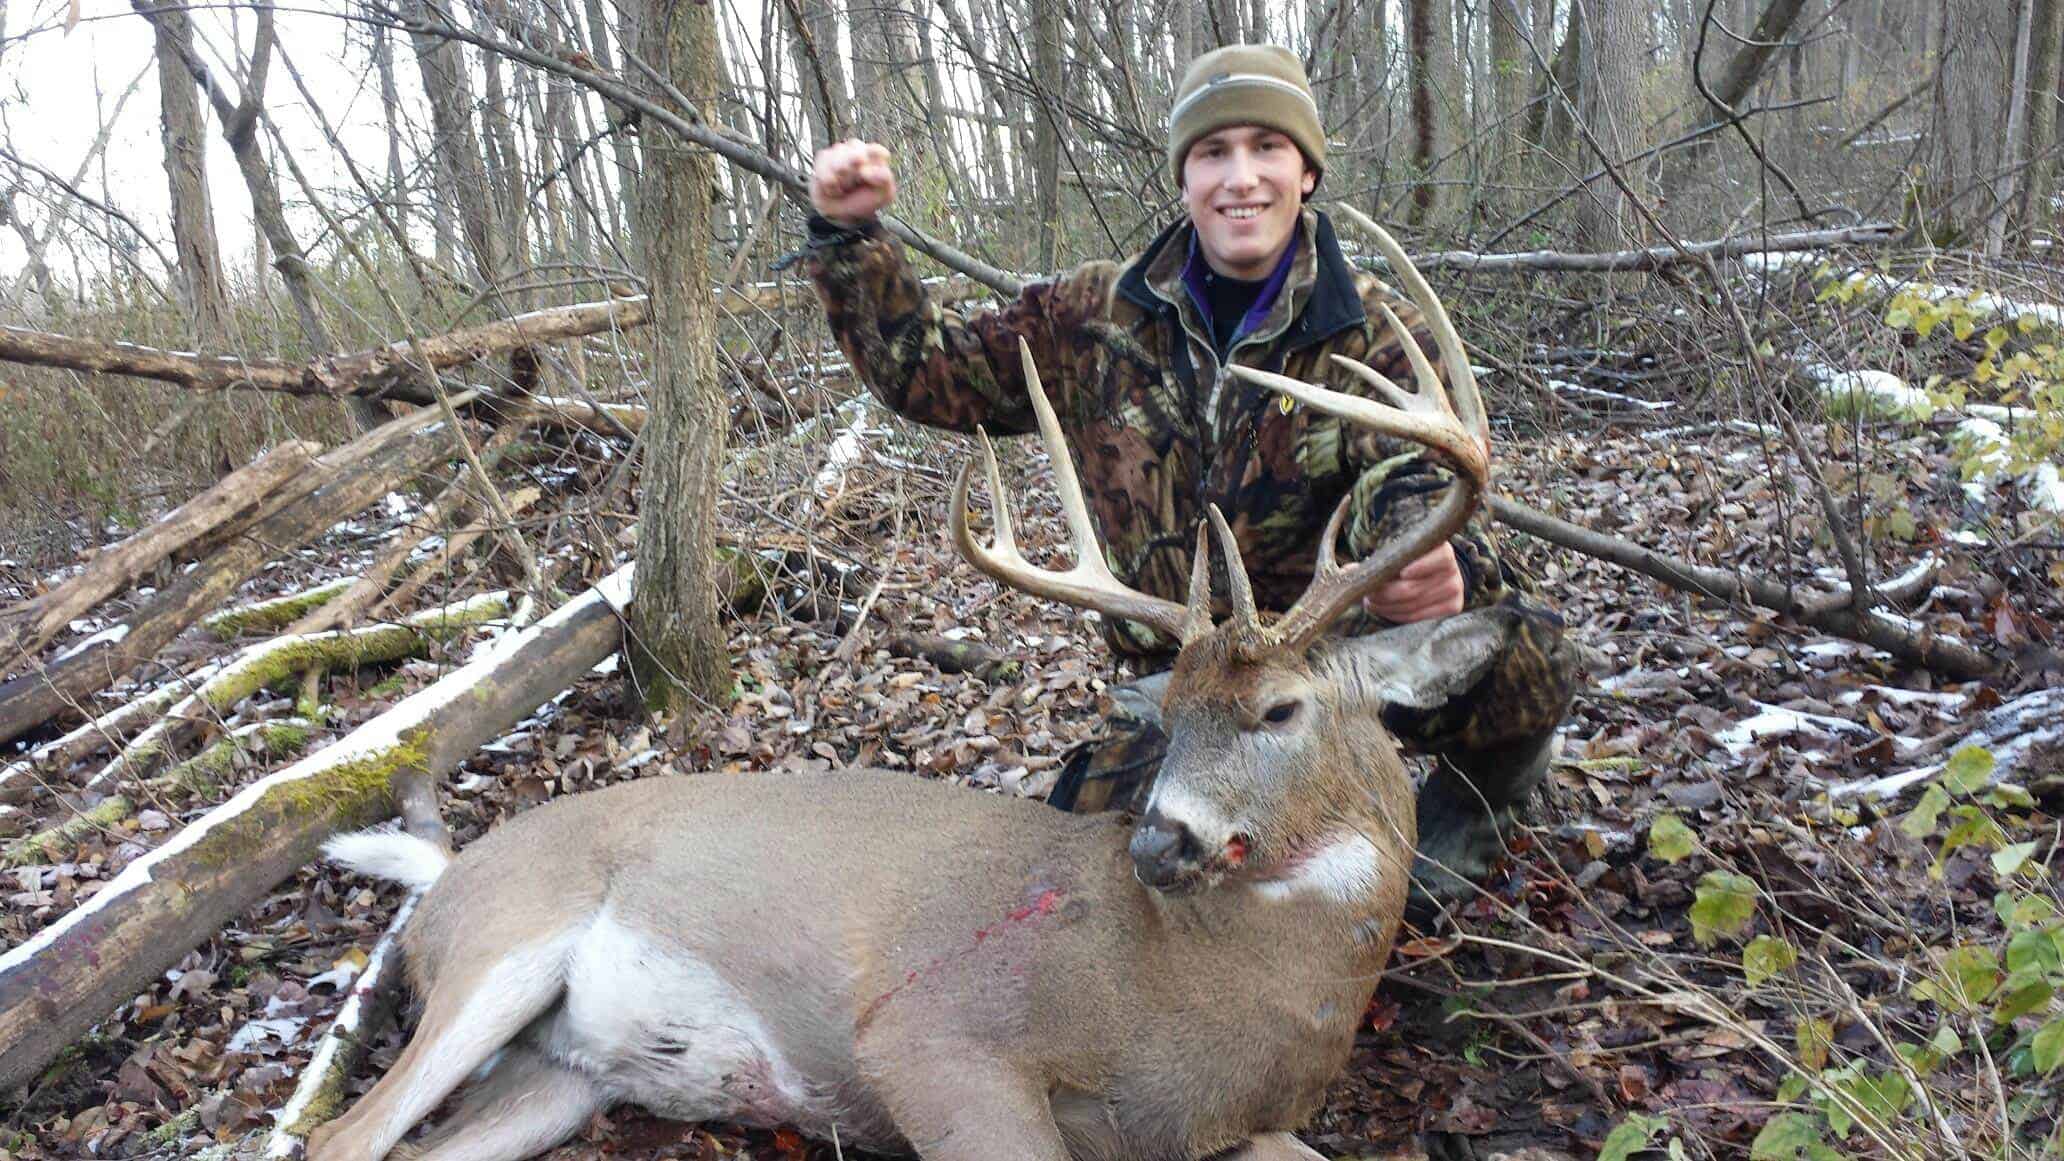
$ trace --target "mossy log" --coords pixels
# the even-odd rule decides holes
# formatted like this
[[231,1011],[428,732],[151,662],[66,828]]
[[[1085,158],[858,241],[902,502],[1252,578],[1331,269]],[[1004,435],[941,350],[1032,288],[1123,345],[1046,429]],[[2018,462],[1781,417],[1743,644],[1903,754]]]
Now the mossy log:
[[276,633],[351,588],[360,578],[356,576],[344,576],[310,588],[268,599],[230,607],[202,618],[201,626],[220,640],[229,641],[248,633]]
[[398,623],[280,638],[254,645],[206,680],[159,721],[130,742],[116,758],[83,785],[88,791],[110,792],[123,780],[147,776],[199,729],[228,715],[238,703],[262,689],[287,684],[308,671],[330,672],[424,655],[432,641],[447,640],[466,628],[508,615],[510,604],[507,592],[494,592],[410,616]]
[[212,796],[229,781],[244,757],[280,758],[301,752],[313,736],[317,725],[308,719],[294,718],[248,724],[226,735],[194,757],[145,782],[137,793],[112,795],[75,814],[62,823],[26,837],[0,853],[0,868],[61,859],[80,841],[92,833],[115,827],[138,812],[141,803],[166,794]]
[[289,478],[305,471],[322,448],[313,442],[293,441],[281,445],[219,480],[216,484],[132,536],[97,553],[81,572],[53,589],[0,613],[0,673],[12,668],[17,657],[38,654],[61,635],[69,624],[133,583],[188,544],[251,510]]
[[205,614],[219,608],[226,596],[278,554],[314,539],[343,518],[362,509],[408,477],[441,460],[449,449],[449,440],[425,430],[435,419],[435,412],[402,418],[312,462],[324,481],[313,493],[255,524],[247,534],[177,577],[123,622],[87,643],[0,686],[0,745],[49,722],[73,716],[84,699],[118,681]]
[[38,772],[55,773],[100,750],[121,745],[142,723],[160,718],[176,702],[221,668],[221,662],[211,662],[185,677],[163,683],[155,689],[32,751],[28,756],[0,770],[0,803],[18,803],[34,796],[41,788]]
[[390,816],[397,780],[438,778],[620,648],[619,608],[629,599],[629,566],[527,630],[509,633],[473,661],[327,747],[249,786],[129,865],[86,902],[0,957],[0,1092],[30,1080],[57,1053],[315,856],[325,838]]

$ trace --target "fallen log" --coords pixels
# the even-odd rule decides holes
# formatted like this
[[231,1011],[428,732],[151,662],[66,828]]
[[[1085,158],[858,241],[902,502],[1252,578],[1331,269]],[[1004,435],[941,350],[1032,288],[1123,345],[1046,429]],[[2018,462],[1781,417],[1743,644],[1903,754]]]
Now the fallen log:
[[1875,647],[1904,662],[1964,680],[1998,676],[2001,664],[1969,645],[1933,631],[1913,620],[1875,608],[1859,614],[1851,604],[1835,606],[1814,599],[1807,590],[1670,557],[1633,542],[1563,521],[1508,497],[1492,496],[1488,504],[1497,521],[1560,546],[1636,571],[1675,589],[1699,594],[1724,603],[1749,602],[1780,613],[1807,627]]
[[[444,574],[450,563],[476,540],[488,532],[486,525],[476,523],[456,530],[437,551],[411,568],[407,577],[373,607],[371,616],[382,616],[405,606],[426,583]],[[512,513],[520,514],[537,502],[543,494],[537,487],[524,487],[510,492],[505,498]]]
[[0,853],[0,867],[10,868],[34,862],[56,862],[88,835],[116,826],[136,813],[142,803],[170,794],[203,795],[214,793],[232,776],[240,759],[253,754],[275,759],[300,752],[314,734],[317,724],[303,717],[252,723],[232,731],[194,757],[143,783],[128,794],[113,794],[71,816],[66,821],[23,838]]
[[[208,612],[218,608],[225,597],[280,552],[311,541],[344,517],[365,507],[405,479],[443,458],[449,442],[423,431],[428,417],[419,413],[369,434],[338,452],[316,459],[323,483],[315,492],[254,525],[248,534],[181,575],[138,608],[126,621],[63,653],[59,658],[0,686],[0,745],[64,716],[82,716],[81,700],[115,683]],[[379,449],[362,457],[354,450],[367,441],[376,441]],[[396,423],[409,438],[392,439]]]
[[[2064,687],[2038,690],[1990,709],[1967,733],[1946,748],[1977,746],[1986,749],[1994,758],[1988,785],[2011,782],[2040,795],[2064,788]],[[1852,799],[1883,805],[1896,803],[1905,795],[1923,788],[1944,770],[1944,764],[1939,762],[1885,776],[1854,781],[1829,788],[1827,797],[1834,802]]]
[[316,855],[322,841],[338,832],[371,824],[393,812],[396,780],[438,778],[619,648],[619,611],[630,595],[630,565],[529,629],[506,634],[474,660],[331,745],[251,785],[128,866],[87,901],[0,957],[0,1091],[26,1082],[64,1048]]
[[269,1161],[287,1161],[300,1156],[308,1135],[338,1114],[346,1099],[351,1070],[367,1048],[367,1034],[393,1005],[400,995],[399,937],[421,896],[413,892],[400,906],[351,985],[348,996],[308,1062],[290,1100],[279,1113],[262,1155]]
[[0,803],[18,803],[33,795],[39,785],[38,771],[59,771],[102,749],[113,749],[132,736],[143,721],[157,718],[182,697],[221,668],[221,662],[212,662],[181,678],[165,682],[148,693],[122,705],[31,751],[26,757],[0,770]]
[[642,325],[650,316],[646,298],[636,296],[541,310],[449,332],[413,343],[395,343],[303,363],[195,354],[0,325],[0,361],[145,378],[193,390],[255,389],[313,397],[379,397],[417,404],[435,403],[434,392],[420,380],[417,351],[435,370],[451,369],[517,348]]
[[309,461],[321,451],[320,445],[302,440],[281,445],[219,480],[215,485],[129,538],[97,553],[82,572],[43,594],[0,613],[0,667],[11,666],[13,657],[28,661],[58,638],[71,622],[132,585],[146,573],[190,543],[256,506],[282,483],[309,468]]
[[892,656],[925,660],[946,674],[970,674],[985,682],[1014,680],[1020,672],[1021,666],[992,647],[979,642],[953,639],[938,635],[905,633],[892,636],[886,645]]
[[203,617],[200,622],[203,628],[223,641],[231,641],[248,633],[279,633],[296,621],[321,608],[352,587],[359,578],[355,576],[346,576],[295,592],[227,608]]
[[285,683],[311,670],[326,672],[424,655],[431,640],[446,640],[468,627],[508,615],[511,601],[507,592],[496,592],[416,614],[397,623],[347,630],[285,636],[252,646],[220,669],[149,728],[136,736],[117,757],[82,786],[88,791],[111,792],[121,781],[146,777],[178,750],[190,736],[228,715],[238,703],[262,689]]

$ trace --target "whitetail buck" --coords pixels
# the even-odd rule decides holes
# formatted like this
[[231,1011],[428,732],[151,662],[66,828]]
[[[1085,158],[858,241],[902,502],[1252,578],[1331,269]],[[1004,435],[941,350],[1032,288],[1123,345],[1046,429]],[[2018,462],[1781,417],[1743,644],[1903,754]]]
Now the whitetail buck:
[[1187,606],[1123,587],[1106,569],[1058,425],[1026,355],[1028,381],[1078,555],[1066,573],[1032,567],[1014,546],[993,451],[982,441],[994,506],[995,546],[979,546],[965,523],[972,463],[958,481],[951,526],[960,550],[982,571],[1033,594],[1147,624],[1183,641],[1172,672],[1153,688],[1172,742],[1144,816],[1129,834],[1119,815],[1075,815],[888,772],[653,778],[556,801],[513,819],[451,860],[432,844],[385,832],[339,839],[331,856],[358,869],[431,888],[404,937],[424,1011],[413,1041],[369,1095],[311,1141],[311,1161],[378,1161],[474,1071],[490,1066],[419,1155],[427,1161],[503,1161],[548,1149],[606,1106],[628,1101],[673,1118],[792,1126],[823,1138],[940,1161],[1317,1157],[1292,1137],[1344,1063],[1399,924],[1416,837],[1409,777],[1376,712],[1386,703],[1433,704],[1471,683],[1510,630],[1498,612],[1475,613],[1350,640],[1326,635],[1334,619],[1465,522],[1489,474],[1483,414],[1459,339],[1431,291],[1387,234],[1379,242],[1438,336],[1455,399],[1408,335],[1416,395],[1349,363],[1386,404],[1276,377],[1248,376],[1329,414],[1421,442],[1446,458],[1458,480],[1428,520],[1372,558],[1342,569],[1332,555],[1342,513],[1325,531],[1311,588],[1278,620],[1259,619],[1232,533],[1214,507],[1209,516],[1228,563],[1231,618],[1214,627],[1205,535],[1200,527]]

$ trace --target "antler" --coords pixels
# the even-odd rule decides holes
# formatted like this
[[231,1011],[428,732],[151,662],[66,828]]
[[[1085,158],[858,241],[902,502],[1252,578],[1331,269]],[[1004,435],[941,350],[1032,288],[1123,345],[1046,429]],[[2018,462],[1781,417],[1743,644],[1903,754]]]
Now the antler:
[[[974,469],[973,461],[964,466],[957,480],[949,520],[952,537],[961,554],[980,571],[1011,587],[1077,607],[1142,623],[1182,641],[1210,628],[1209,583],[1196,584],[1196,575],[1205,575],[1202,555],[1204,543],[1200,527],[1198,567],[1193,576],[1191,607],[1139,592],[1118,582],[1106,565],[1059,424],[1045,394],[1028,344],[1019,340],[1026,384],[1042,437],[1052,460],[1056,484],[1070,530],[1076,563],[1064,572],[1042,569],[1026,560],[1016,546],[994,450],[985,432],[977,428],[993,503],[994,547],[986,548],[977,542],[967,524],[967,507]],[[1201,592],[1202,609],[1195,608]]]
[[1418,392],[1406,392],[1367,364],[1333,355],[1334,361],[1371,387],[1386,403],[1235,365],[1232,372],[1343,420],[1425,445],[1446,461],[1458,477],[1438,506],[1416,525],[1363,560],[1343,570],[1333,552],[1352,497],[1345,497],[1330,518],[1319,543],[1313,581],[1285,615],[1263,632],[1268,642],[1302,650],[1366,595],[1394,578],[1405,566],[1450,537],[1464,525],[1480,503],[1489,479],[1488,426],[1467,354],[1442,304],[1396,240],[1385,229],[1344,204],[1341,213],[1369,234],[1427,320],[1450,380],[1446,388],[1416,341],[1389,307],[1379,304],[1384,320],[1399,338],[1414,373]]

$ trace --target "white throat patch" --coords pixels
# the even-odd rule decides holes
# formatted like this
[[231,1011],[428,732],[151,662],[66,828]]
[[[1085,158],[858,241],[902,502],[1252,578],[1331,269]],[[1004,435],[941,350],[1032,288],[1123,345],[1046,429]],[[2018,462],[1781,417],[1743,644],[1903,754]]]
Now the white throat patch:
[[1308,893],[1316,893],[1333,902],[1348,902],[1364,897],[1378,885],[1381,855],[1366,836],[1356,833],[1334,840],[1297,864],[1285,877],[1258,881],[1253,884],[1254,890],[1269,900],[1287,900]]

